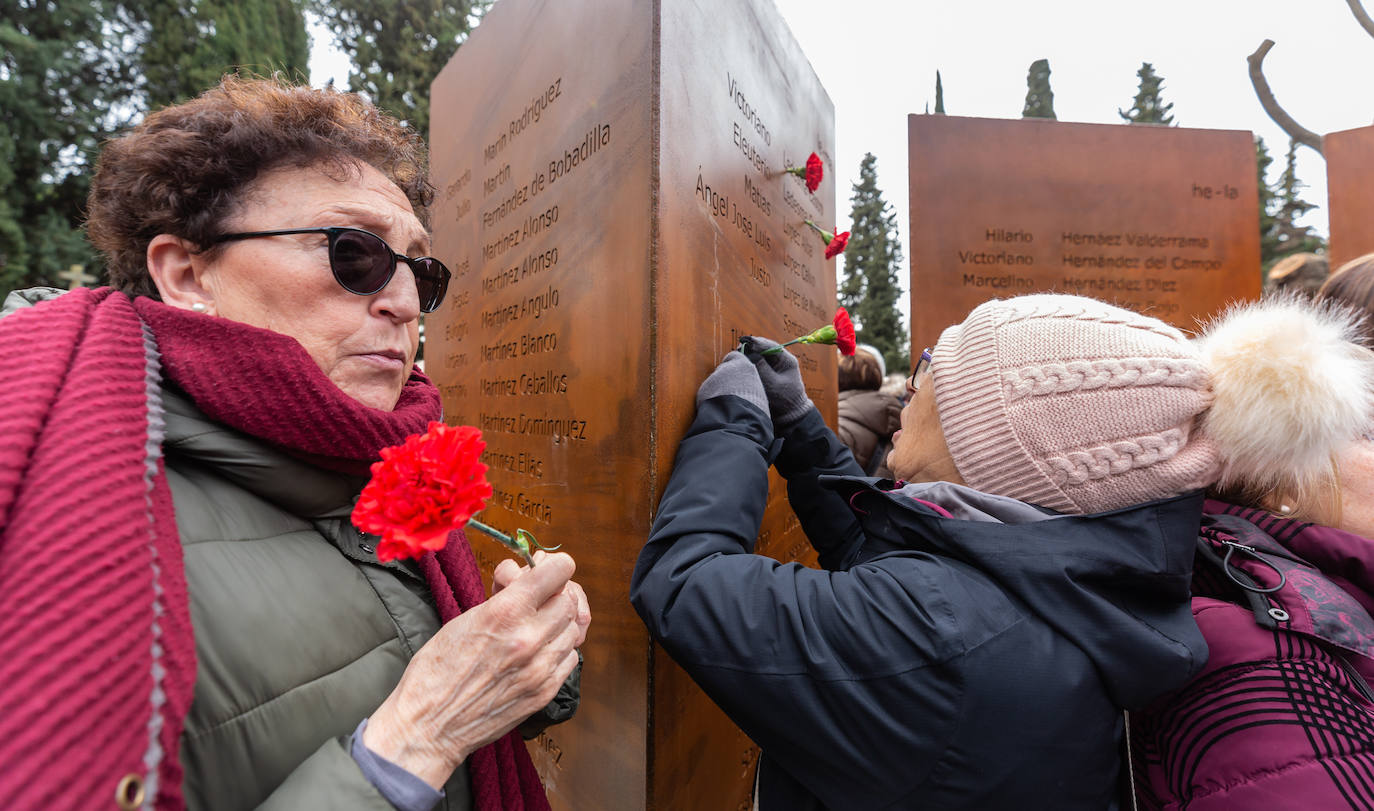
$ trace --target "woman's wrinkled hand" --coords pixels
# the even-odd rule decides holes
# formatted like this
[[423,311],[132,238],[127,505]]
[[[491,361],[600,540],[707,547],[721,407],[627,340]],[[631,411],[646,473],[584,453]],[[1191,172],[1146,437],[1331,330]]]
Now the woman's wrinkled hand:
[[[579,648],[585,640],[585,633],[591,621],[589,601],[583,588],[576,582],[569,580],[564,589],[565,594],[575,601],[577,606],[577,622],[582,630],[582,635],[575,645]],[[513,559],[508,558],[501,561],[493,572],[493,595],[506,587],[517,578],[528,574],[531,570],[529,566],[521,565]],[[536,562],[541,561],[548,553],[536,551],[533,556]]]
[[571,580],[576,565],[570,555],[536,553],[537,566],[531,569],[505,560],[494,572],[495,591],[492,598],[454,618],[418,651],[402,675],[399,684],[368,721],[363,742],[372,752],[403,767],[438,790],[471,752],[501,737],[550,702],[578,662],[577,647],[584,641],[591,614],[582,588]]

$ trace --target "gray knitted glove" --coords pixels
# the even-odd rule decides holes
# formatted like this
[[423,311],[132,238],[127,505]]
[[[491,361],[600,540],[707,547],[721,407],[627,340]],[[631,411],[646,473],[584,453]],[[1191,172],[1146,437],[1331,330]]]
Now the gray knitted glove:
[[780,345],[768,339],[751,336],[744,338],[746,357],[754,363],[767,398],[771,417],[777,428],[788,427],[802,419],[814,406],[806,393],[796,358],[786,350],[772,354],[761,354],[766,350]]
[[769,405],[764,386],[754,365],[737,350],[728,353],[717,367],[700,386],[696,396],[696,403],[698,407],[706,400],[723,395],[732,395],[740,397],[758,408],[761,412],[768,413]]

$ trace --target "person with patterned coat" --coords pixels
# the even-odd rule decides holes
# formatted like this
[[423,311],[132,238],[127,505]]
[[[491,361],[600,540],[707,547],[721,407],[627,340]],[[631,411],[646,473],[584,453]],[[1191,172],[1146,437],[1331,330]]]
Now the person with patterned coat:
[[1211,652],[1206,667],[1184,687],[1129,718],[1138,808],[1213,811],[1228,809],[1374,809],[1374,557],[1374,445],[1368,439],[1370,373],[1366,326],[1337,299],[1313,310],[1294,301],[1272,301],[1248,318],[1232,319],[1217,336],[1228,348],[1217,359],[1251,371],[1251,377],[1217,389],[1218,398],[1240,402],[1267,423],[1254,431],[1213,418],[1213,430],[1249,433],[1245,457],[1231,467],[1206,504],[1195,567],[1192,610]]
[[1221,811],[1225,809],[1366,809],[1374,807],[1374,628],[1374,541],[1343,529],[1285,518],[1266,510],[1210,500],[1206,504],[1194,579],[1193,613],[1211,651],[1206,667],[1185,687],[1130,718],[1135,781],[1140,808]]

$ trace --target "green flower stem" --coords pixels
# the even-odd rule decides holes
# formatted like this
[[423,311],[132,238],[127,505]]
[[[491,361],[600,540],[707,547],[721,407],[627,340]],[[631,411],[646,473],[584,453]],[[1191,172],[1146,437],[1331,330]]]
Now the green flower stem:
[[802,342],[806,342],[808,336],[806,337],[797,338],[775,347],[763,351],[759,354],[768,355],[778,354],[784,351],[785,347]]
[[[836,339],[833,325],[827,325],[808,335],[796,338],[772,348],[760,351],[759,355],[771,355],[780,353],[787,347],[798,343],[834,345]],[[743,352],[746,347],[745,341],[741,341],[739,351]]]
[[[778,354],[786,347],[801,342],[806,342],[809,336],[797,338],[780,345],[760,352],[759,354],[764,355]],[[744,353],[748,346],[747,341],[741,340],[737,351]]]
[[834,237],[834,233],[824,230],[811,220],[807,219],[804,223],[814,229],[822,238],[824,244],[828,245]]
[[468,520],[467,526],[477,530],[493,538],[521,556],[532,569],[535,565],[532,557],[531,546],[544,551],[554,551],[561,548],[561,544],[553,547],[545,547],[538,541],[533,534],[523,529],[517,528],[515,536],[511,536],[474,518]]

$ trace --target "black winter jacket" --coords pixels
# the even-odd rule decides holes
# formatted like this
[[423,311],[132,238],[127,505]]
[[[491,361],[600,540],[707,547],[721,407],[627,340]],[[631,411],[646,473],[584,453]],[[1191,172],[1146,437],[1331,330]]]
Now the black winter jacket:
[[[1207,651],[1190,612],[1188,582],[1203,500],[1194,494],[1094,516],[1056,515],[1023,503],[943,483],[889,490],[891,482],[862,478],[851,456],[814,410],[778,442],[768,417],[739,397],[723,396],[704,402],[680,448],[650,536],[634,571],[630,598],[655,639],[762,749],[758,799],[761,809],[1103,809],[1116,807],[1122,714],[1185,682],[1205,661]],[[750,554],[767,498],[767,470],[773,461],[788,482],[788,496],[825,572]]]

